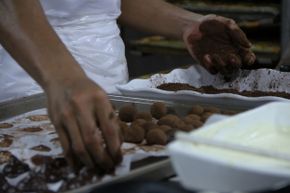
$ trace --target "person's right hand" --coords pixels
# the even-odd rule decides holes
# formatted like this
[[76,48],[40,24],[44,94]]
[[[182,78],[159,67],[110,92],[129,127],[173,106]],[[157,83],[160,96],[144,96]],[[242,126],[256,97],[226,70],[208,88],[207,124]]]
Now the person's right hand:
[[80,166],[79,161],[88,167],[106,172],[112,170],[122,159],[122,155],[120,149],[121,144],[119,136],[119,129],[116,117],[112,106],[107,97],[106,93],[97,85],[87,78],[81,78],[81,80],[66,80],[59,84],[52,84],[46,91],[48,98],[48,109],[51,120],[55,127],[60,139],[64,152],[64,154],[70,164]]

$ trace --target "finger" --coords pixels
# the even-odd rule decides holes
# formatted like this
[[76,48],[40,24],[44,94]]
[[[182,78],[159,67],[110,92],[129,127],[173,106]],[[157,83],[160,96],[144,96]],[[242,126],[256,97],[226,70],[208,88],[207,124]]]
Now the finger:
[[215,67],[212,60],[211,56],[208,54],[207,54],[203,56],[202,61],[202,66],[203,66],[212,74],[217,74],[218,72],[218,71]]
[[94,168],[94,165],[92,160],[84,145],[84,141],[83,143],[81,132],[76,120],[77,120],[75,116],[73,114],[71,110],[65,110],[65,112],[63,112],[63,123],[70,138],[70,140],[72,148],[73,153],[80,159],[83,164],[90,168]]
[[239,52],[243,62],[243,64],[247,65],[251,65],[254,64],[254,63],[256,59],[256,57],[254,53],[249,49],[240,49],[240,51]]
[[100,127],[102,131],[107,147],[109,153],[115,162],[115,163],[119,163],[122,159],[122,156],[120,148],[121,144],[119,136],[119,126],[117,122],[117,118],[115,114],[111,108],[105,108],[103,109],[98,109],[97,114],[100,119]]
[[235,27],[231,24],[229,25],[228,26],[229,29],[228,32],[233,42],[240,47],[245,48],[250,48],[252,45],[248,39],[247,38],[245,34],[239,27]]
[[231,73],[235,72],[236,71],[241,68],[242,64],[241,60],[239,56],[235,54],[228,54],[227,59],[227,65],[226,67],[228,72]]
[[95,163],[99,166],[98,167],[106,171],[114,169],[114,165],[112,159],[108,154],[104,146],[104,142],[102,138],[102,135],[96,123],[97,123],[99,118],[96,118],[93,112],[94,111],[90,111],[86,108],[82,107],[79,111],[81,118],[80,117],[79,122],[81,129],[81,134],[86,148],[93,159],[94,163]]
[[61,144],[63,149],[63,153],[70,166],[74,167],[72,168],[77,168],[78,166],[77,161],[75,160],[70,147],[70,142],[69,137],[66,132],[64,127],[62,126],[57,126],[56,128],[60,141]]
[[224,75],[229,75],[228,69],[225,67],[227,66],[225,62],[223,61],[219,55],[215,54],[212,56],[212,58],[213,62],[216,67],[218,71],[219,72]]

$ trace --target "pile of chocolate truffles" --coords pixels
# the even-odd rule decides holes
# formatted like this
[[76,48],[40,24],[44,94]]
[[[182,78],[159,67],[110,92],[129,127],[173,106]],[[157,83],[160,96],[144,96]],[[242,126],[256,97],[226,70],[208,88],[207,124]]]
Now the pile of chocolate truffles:
[[[8,151],[0,151],[0,164],[4,166],[0,175],[0,192],[15,193],[53,193],[54,191],[49,190],[48,184],[52,184],[57,183],[62,181],[63,182],[59,190],[61,192],[69,190],[72,190],[97,181],[98,179],[96,172],[97,171],[89,170],[86,167],[77,172],[76,174],[68,164],[64,158],[54,158],[47,156],[40,155],[36,155],[31,158],[32,163],[37,166],[35,169],[31,169],[27,164],[17,158]],[[21,176],[21,180],[15,185],[10,184],[10,180],[12,181]]]
[[203,107],[199,105],[193,105],[188,112],[186,116],[181,116],[177,115],[174,109],[170,107],[166,106],[166,104],[162,102],[157,102],[152,104],[150,108],[150,112],[139,112],[134,104],[129,104],[122,106],[119,110],[119,125],[121,129],[122,137],[123,141],[137,144],[144,143],[148,145],[166,145],[169,141],[173,139],[174,133],[178,130],[186,132],[189,132],[202,126],[209,116],[215,113],[224,114],[233,114],[232,112],[226,111],[228,112],[222,111],[218,108],[214,107]]

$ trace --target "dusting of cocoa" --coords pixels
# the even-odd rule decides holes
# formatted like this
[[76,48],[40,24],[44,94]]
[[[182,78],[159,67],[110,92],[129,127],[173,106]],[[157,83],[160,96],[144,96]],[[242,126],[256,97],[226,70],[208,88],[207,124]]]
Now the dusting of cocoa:
[[163,90],[171,91],[188,90],[196,91],[197,92],[207,94],[212,94],[229,93],[236,94],[249,97],[253,97],[270,96],[274,96],[286,98],[290,99],[290,94],[285,92],[265,92],[256,90],[254,91],[240,91],[233,89],[218,89],[212,86],[205,86],[198,88],[192,86],[188,84],[180,83],[167,83],[159,86],[156,88]]

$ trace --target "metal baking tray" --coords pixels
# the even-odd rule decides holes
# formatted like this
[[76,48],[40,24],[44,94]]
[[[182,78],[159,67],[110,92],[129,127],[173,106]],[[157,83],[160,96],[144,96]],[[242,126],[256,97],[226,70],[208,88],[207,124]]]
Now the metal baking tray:
[[[216,107],[220,108],[224,110],[241,111],[248,110],[256,107],[256,105],[244,106],[237,104],[228,103],[228,100],[221,101],[217,100],[206,100],[208,99],[200,100],[186,100],[182,101],[179,99],[175,99],[171,97],[167,97],[167,98],[163,96],[159,98],[154,97],[150,98],[145,98],[135,97],[116,95],[108,95],[110,100],[117,109],[126,104],[132,103],[136,104],[136,108],[141,110],[148,111],[150,107],[150,105],[157,101],[164,102],[168,107],[173,107],[178,114],[183,115],[189,110],[192,104],[199,104],[204,106],[208,106],[212,105]],[[0,121],[31,111],[47,107],[46,106],[46,98],[44,94],[37,94],[31,96],[9,101],[4,102],[0,103]]]
[[[131,171],[131,172],[125,175],[112,178],[111,180],[100,182],[94,184],[88,185],[78,189],[65,192],[66,193],[86,193],[94,189],[105,185],[109,185],[114,183],[127,181],[132,180],[153,180],[157,181],[159,180],[166,179],[175,175],[175,173],[171,165],[169,158],[165,157],[151,161],[147,159],[140,161]],[[0,103],[0,121],[28,112],[46,107],[46,98],[44,94],[38,94],[31,96]],[[180,115],[185,115],[191,106],[197,102],[193,101],[177,101],[164,99],[160,99],[156,98],[148,99],[132,97],[127,97],[115,95],[109,95],[109,99],[116,108],[119,108],[125,104],[134,103],[137,109],[144,111],[149,111],[150,105],[157,101],[161,101],[165,103],[168,107],[174,107],[175,111]],[[198,104],[205,106],[214,105],[224,110],[243,111],[249,109],[249,107],[240,108],[241,106],[236,106],[232,104],[227,104],[225,100],[224,103],[209,103],[205,100],[203,101],[198,101]]]
[[[170,161],[168,157],[161,157],[157,158],[153,161],[148,158],[140,161],[136,164],[133,163],[131,171],[127,174],[121,176],[115,177],[107,181],[98,182],[94,184],[84,186],[81,188],[75,190],[67,191],[67,193],[85,193],[90,191],[95,188],[105,185],[132,180],[152,180],[156,181],[159,180],[166,179],[175,175],[175,173],[171,166]],[[39,94],[31,96],[18,99],[0,103],[0,122],[10,118],[35,110],[41,109],[46,107],[46,98],[44,94]],[[118,110],[121,106],[134,103],[137,109],[141,111],[149,111],[151,105],[158,100],[152,99],[147,99],[127,97],[113,95],[109,95],[109,99]],[[170,107],[174,107],[175,111],[180,115],[185,115],[191,106],[192,105],[186,104],[179,104],[173,101],[169,101],[159,100],[165,103]]]
[[[66,193],[85,193],[90,191],[95,188],[105,185],[132,180],[152,180],[156,181],[159,180],[166,179],[175,175],[174,171],[171,165],[168,157],[150,157],[139,161],[132,163],[130,172],[121,176],[114,177],[111,179],[84,186],[75,190],[66,191]],[[46,107],[46,100],[45,95],[41,94],[37,94],[32,96],[0,103],[0,122],[5,120],[34,110],[41,109]],[[141,110],[149,110],[150,106],[154,101],[152,100],[139,99],[126,97],[116,96],[109,96],[112,103],[115,107],[119,108],[123,105],[130,103],[134,103],[137,108]]]

